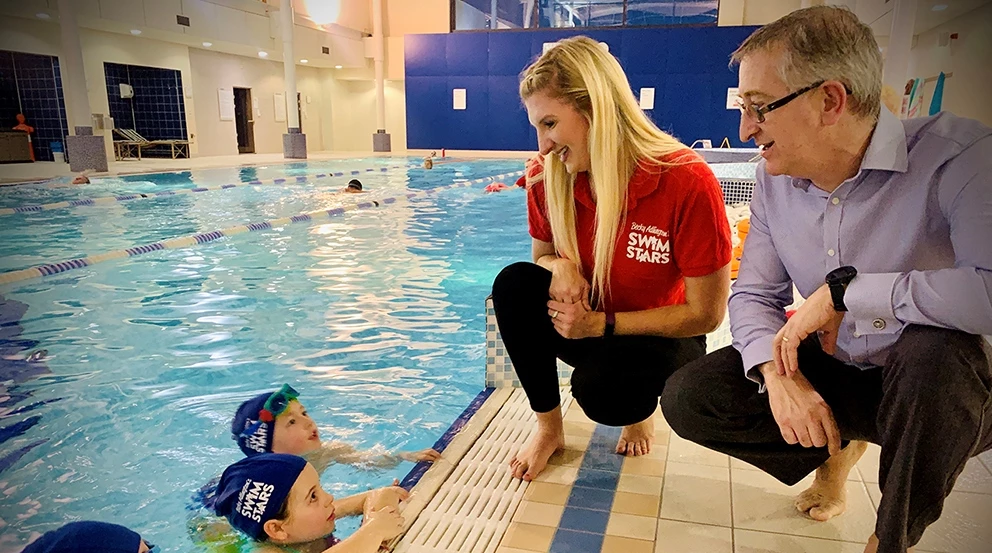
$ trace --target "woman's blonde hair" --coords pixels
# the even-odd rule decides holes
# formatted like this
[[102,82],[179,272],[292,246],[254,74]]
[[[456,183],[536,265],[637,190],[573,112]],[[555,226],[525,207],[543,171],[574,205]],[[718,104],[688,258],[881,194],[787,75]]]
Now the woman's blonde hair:
[[[609,294],[609,278],[619,230],[625,222],[629,182],[639,162],[666,165],[698,160],[696,156],[687,155],[685,160],[662,161],[666,156],[687,148],[681,142],[657,128],[641,110],[619,62],[595,40],[582,36],[561,40],[522,72],[519,93],[524,101],[538,92],[570,105],[582,114],[589,124],[590,185],[597,203],[593,255],[592,304],[596,305]],[[560,159],[552,154],[545,157],[543,175],[549,216],[556,253],[582,266],[577,240],[574,189],[575,175],[569,175]]]

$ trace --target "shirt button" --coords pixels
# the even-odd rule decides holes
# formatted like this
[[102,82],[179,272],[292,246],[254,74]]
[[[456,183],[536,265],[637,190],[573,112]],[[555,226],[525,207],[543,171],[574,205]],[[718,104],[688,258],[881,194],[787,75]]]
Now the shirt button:
[[829,249],[827,252],[828,256],[829,256],[833,257],[835,254],[835,250],[833,249]]
[[858,332],[854,332],[853,335],[854,338],[860,338],[861,336],[862,335]]
[[831,199],[831,201],[833,205],[838,205],[840,202],[839,198],[835,197]]
[[872,324],[874,328],[878,330],[882,330],[886,327],[886,323],[883,319],[879,318],[873,320]]

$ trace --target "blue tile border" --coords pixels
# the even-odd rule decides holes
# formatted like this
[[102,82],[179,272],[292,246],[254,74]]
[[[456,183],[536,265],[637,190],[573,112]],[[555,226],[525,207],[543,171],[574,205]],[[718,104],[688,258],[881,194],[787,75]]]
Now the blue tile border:
[[593,533],[564,529],[557,530],[548,553],[600,553],[604,539],[604,534]]
[[571,492],[566,503],[566,508],[571,507],[609,512],[611,510],[615,495],[615,490],[598,489],[579,487],[577,486],[572,488]]
[[594,510],[575,507],[566,507],[563,512],[558,528],[568,530],[573,530],[597,534],[605,534],[610,515],[609,511]]

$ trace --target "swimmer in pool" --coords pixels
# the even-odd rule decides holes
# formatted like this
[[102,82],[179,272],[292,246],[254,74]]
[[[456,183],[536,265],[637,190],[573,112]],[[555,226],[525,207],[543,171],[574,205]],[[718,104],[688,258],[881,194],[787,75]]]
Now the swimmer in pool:
[[232,422],[232,438],[236,440],[241,450],[249,456],[265,453],[281,453],[304,456],[320,472],[333,463],[342,463],[372,468],[391,468],[404,460],[412,462],[437,461],[442,455],[433,449],[392,454],[386,454],[358,451],[349,444],[338,442],[322,442],[317,427],[305,408],[298,400],[298,392],[285,383],[280,390],[261,394],[242,403],[237,410]]
[[[322,488],[317,470],[303,458],[293,455],[264,453],[246,458],[227,467],[220,480],[215,511],[217,515],[225,517],[232,526],[255,541],[252,553],[280,553],[290,551],[337,553],[376,553],[383,543],[401,534],[404,521],[398,511],[399,502],[410,497],[407,491],[396,486],[372,490],[337,500]],[[348,538],[340,540],[333,535],[338,517],[364,515],[363,524]]]
[[436,151],[432,151],[429,156],[425,157],[423,163],[423,167],[428,170],[433,168],[433,157],[436,156]]
[[352,179],[348,184],[342,191],[344,193],[362,193],[364,192],[362,183],[357,179]]
[[46,533],[25,548],[22,553],[89,553],[98,551],[102,553],[147,553],[159,550],[141,538],[139,534],[123,526],[104,522],[86,521],[79,521],[66,524],[58,529]]

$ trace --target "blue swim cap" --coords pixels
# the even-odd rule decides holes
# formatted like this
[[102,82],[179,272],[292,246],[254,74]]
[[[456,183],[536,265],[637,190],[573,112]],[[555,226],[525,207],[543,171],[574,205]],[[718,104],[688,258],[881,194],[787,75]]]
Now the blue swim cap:
[[104,522],[86,521],[80,521],[67,524],[56,530],[48,532],[27,547],[22,553],[138,553],[141,541],[139,534],[123,526]]
[[[238,407],[232,422],[232,439],[236,440],[240,449],[248,456],[256,455],[262,453],[271,453],[274,428],[274,421],[267,422],[259,421],[259,414],[272,392],[266,392],[244,402]],[[245,430],[258,423],[258,428],[250,435],[244,435]]]
[[265,541],[264,523],[275,517],[288,496],[293,485],[307,464],[306,460],[298,456],[283,454],[262,453],[245,458],[228,467],[222,475],[218,487],[215,505],[216,515],[227,518],[231,525],[256,540]]

